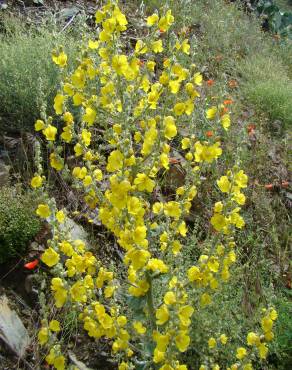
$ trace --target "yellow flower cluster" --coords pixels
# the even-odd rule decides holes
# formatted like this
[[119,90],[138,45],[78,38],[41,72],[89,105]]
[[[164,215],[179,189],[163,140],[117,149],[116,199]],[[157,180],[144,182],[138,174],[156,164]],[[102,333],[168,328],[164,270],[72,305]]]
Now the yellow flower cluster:
[[[100,263],[81,240],[72,240],[59,224],[66,223],[66,210],[56,210],[54,202],[39,205],[35,213],[50,222],[54,235],[42,257],[43,263],[52,268],[51,290],[57,308],[73,305],[79,313],[79,319],[90,337],[111,339],[112,351],[120,361],[119,370],[135,369],[134,358],[140,354],[133,345],[142,342],[154,349],[147,359],[149,368],[155,367],[161,370],[187,370],[187,366],[179,362],[180,353],[187,351],[191,343],[190,330],[193,316],[212,303],[212,296],[221,282],[227,282],[230,276],[229,268],[236,260],[233,235],[235,228],[242,228],[244,224],[238,205],[244,205],[245,197],[241,190],[247,186],[247,176],[236,167],[216,182],[226,199],[216,203],[211,222],[217,233],[213,248],[201,256],[196,264],[185,271],[183,266],[177,267],[175,261],[182,249],[189,230],[186,221],[201,182],[201,173],[222,155],[221,143],[215,138],[204,141],[196,138],[198,116],[204,121],[211,120],[218,131],[230,128],[229,114],[220,115],[220,107],[203,108],[196,113],[195,104],[204,104],[199,100],[203,77],[192,62],[189,42],[174,35],[167,40],[160,36],[173,25],[174,18],[169,9],[161,17],[155,13],[146,19],[145,27],[149,27],[148,37],[138,39],[132,51],[127,50],[120,35],[127,29],[128,20],[115,1],[111,1],[95,14],[99,32],[96,38],[88,40],[80,57],[80,63],[70,75],[66,67],[68,60],[63,50],[53,53],[53,62],[63,70],[63,83],[54,100],[55,114],[61,116],[63,127],[54,126],[52,116],[36,122],[35,129],[43,134],[47,141],[50,152],[50,166],[56,170],[71,174],[75,188],[79,190],[90,212],[96,212],[103,226],[113,234],[122,252],[128,282],[118,281],[114,274]],[[41,328],[38,342],[51,348],[46,360],[58,370],[65,370],[66,362],[59,350],[54,333],[61,330],[57,322],[51,322]],[[164,174],[173,168],[174,146],[177,139],[181,141],[179,166],[185,174],[183,182],[170,197],[164,196],[160,186]],[[131,319],[133,314],[119,304],[122,295],[116,293],[117,289],[145,305],[142,317]],[[62,147],[59,143],[72,146],[79,165],[71,166],[63,156]],[[31,182],[33,188],[43,187],[45,178],[36,173]],[[227,336],[223,333],[219,339],[223,345],[227,343]],[[211,338],[209,348],[216,346],[216,340]],[[76,109],[80,114],[74,117]],[[237,356],[244,356],[241,350]]]

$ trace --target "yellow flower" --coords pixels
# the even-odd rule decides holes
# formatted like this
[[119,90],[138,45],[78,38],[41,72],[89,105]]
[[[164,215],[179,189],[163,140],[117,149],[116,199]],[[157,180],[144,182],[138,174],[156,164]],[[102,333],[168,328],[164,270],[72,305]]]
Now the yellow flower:
[[91,134],[88,130],[84,129],[83,128],[81,135],[82,139],[82,143],[83,142],[85,146],[89,146],[91,142]]
[[85,86],[86,78],[84,70],[80,69],[82,68],[80,67],[77,69],[76,69],[71,78],[73,86],[79,89],[83,89]]
[[202,275],[199,268],[196,266],[191,266],[193,267],[189,268],[188,273],[187,271],[189,281],[192,282],[200,280],[202,277]]
[[272,309],[269,315],[272,320],[275,321],[277,319],[278,315],[277,311],[274,309]]
[[178,335],[175,337],[175,341],[176,345],[180,352],[185,352],[187,349],[190,343],[190,337],[185,333],[187,332],[183,330],[181,331],[180,331]]
[[185,221],[183,221],[179,224],[178,229],[178,231],[181,236],[185,237],[187,233],[188,229],[187,229]]
[[58,332],[61,330],[60,323],[60,322],[56,320],[52,320],[49,324],[49,328],[51,331]]
[[168,268],[162,260],[155,258],[150,258],[146,266],[148,270],[152,270],[153,272],[157,272],[164,273],[168,272]]
[[113,172],[118,170],[122,168],[123,166],[123,161],[124,157],[122,153],[118,150],[116,150],[111,152],[108,158],[108,163],[106,168],[108,172]]
[[152,50],[154,53],[158,53],[163,51],[162,40],[159,40],[152,42],[151,48],[152,46]]
[[63,114],[63,118],[64,122],[65,122],[69,125],[70,125],[74,122],[74,118],[71,112],[66,112]]
[[185,103],[180,102],[180,103],[175,104],[174,109],[173,109],[176,116],[180,116],[181,115],[185,112],[185,107],[186,109]]
[[245,348],[244,347],[240,347],[238,348],[237,349],[236,358],[240,360],[242,360],[247,354],[247,352]]
[[93,50],[98,48],[99,46],[99,41],[97,40],[89,40],[88,42],[88,46],[90,49],[94,49]]
[[51,167],[57,169],[55,170],[60,171],[63,167],[63,163],[61,159],[54,153],[51,153],[50,156],[50,163]]
[[38,340],[41,346],[42,345],[43,345],[47,343],[48,341],[49,336],[49,332],[48,328],[44,327],[40,329],[38,333]]
[[39,204],[37,210],[36,209],[36,214],[40,217],[45,218],[49,217],[51,213],[50,210],[49,206],[46,204]]
[[146,175],[147,174],[142,173],[138,173],[134,181],[134,184],[138,186],[137,187],[139,191],[143,191],[145,190],[150,193],[152,192],[155,186],[155,182]]
[[175,123],[175,119],[171,116],[166,116],[163,121],[164,129],[164,136],[168,139],[170,140],[177,135],[177,129]]
[[41,187],[43,182],[43,178],[40,176],[38,175],[34,177],[31,180],[31,185],[33,188],[37,188]]
[[58,253],[51,247],[50,247],[46,249],[41,258],[42,262],[46,264],[47,266],[51,267],[55,265],[59,262],[60,257]]
[[211,337],[208,341],[208,345],[210,349],[212,349],[216,347],[217,343],[215,338]]
[[228,339],[228,338],[225,334],[221,334],[223,335],[220,335],[220,342],[224,345],[227,343]]
[[231,189],[231,185],[230,181],[229,181],[227,176],[222,176],[218,181],[217,179],[217,184],[220,190],[224,193],[228,193]]
[[57,370],[65,370],[65,360],[64,356],[60,355],[62,356],[57,356],[54,360],[53,364],[56,369]]
[[217,107],[214,106],[210,108],[206,111],[206,115],[207,119],[211,120],[215,119],[217,112]]
[[65,215],[63,211],[61,210],[56,213],[56,218],[59,223],[63,223],[65,219]]
[[147,18],[147,26],[151,26],[150,27],[157,23],[158,23],[159,18],[157,14],[153,13],[155,14],[153,14]]
[[57,129],[56,127],[49,124],[43,131],[43,134],[47,137],[45,138],[49,141],[54,141],[57,133]]
[[260,339],[256,333],[252,332],[250,332],[249,334],[248,332],[247,339],[247,344],[250,346],[254,345],[258,345],[260,343]]
[[85,111],[85,113],[82,118],[84,122],[88,123],[89,126],[93,125],[94,122],[96,118],[97,113],[96,112],[93,108],[89,107],[87,107]]
[[230,116],[229,114],[224,114],[221,118],[221,123],[223,127],[226,131],[229,129],[231,123]]
[[119,370],[128,370],[129,369],[128,364],[123,361],[123,362],[120,363],[118,369]]
[[57,115],[61,115],[63,112],[63,104],[65,100],[65,97],[61,94],[57,94],[54,99],[54,108]]
[[44,129],[45,128],[45,124],[44,121],[40,120],[37,120],[35,123],[35,129],[36,131],[40,131]]
[[189,49],[190,51],[190,46],[188,42],[188,39],[187,39],[183,40],[183,41],[181,45],[181,49],[184,53],[188,55],[190,54]]
[[66,54],[62,51],[58,54],[60,55],[55,54],[55,52],[52,56],[52,59],[54,63],[62,68],[64,68],[67,64],[67,60],[68,58]]
[[211,256],[209,260],[208,259],[207,265],[210,271],[217,273],[219,269],[219,265],[220,266],[217,258],[212,256],[212,258]]
[[126,73],[128,68],[128,63],[127,56],[125,55],[114,55],[112,59],[112,67],[116,72],[118,75],[122,75]]
[[191,323],[190,317],[191,317],[194,311],[193,307],[189,306],[191,305],[188,305],[184,306],[179,309],[178,316],[180,321],[183,326],[188,327]]
[[190,140],[189,138],[183,138],[181,141],[182,150],[183,148],[184,150],[189,148],[190,146],[191,141]]
[[268,317],[264,317],[261,321],[261,325],[264,332],[270,332],[273,326],[273,322],[272,319],[271,319],[267,316]]
[[140,321],[134,321],[133,324],[133,326],[135,330],[137,333],[142,335],[145,334],[147,329],[143,325]]
[[202,85],[203,77],[199,72],[197,74],[196,72],[193,78],[193,82],[197,85],[200,86]]
[[163,32],[167,31],[171,25],[174,21],[174,18],[171,13],[171,10],[168,10],[165,16],[161,17],[158,23],[158,25],[159,29]]
[[176,297],[174,293],[170,291],[166,293],[164,297],[164,303],[167,305],[171,305],[176,303]]
[[177,94],[180,89],[181,84],[179,80],[173,80],[169,81],[169,86],[172,94]]
[[167,307],[164,303],[161,307],[156,310],[156,324],[158,325],[162,325],[166,323],[168,321],[169,317],[169,312]]
[[248,177],[246,174],[244,174],[243,170],[240,170],[239,172],[235,174],[234,179],[238,187],[242,188],[246,188],[247,187]]
[[172,218],[179,219],[181,215],[180,203],[173,201],[169,201],[171,202],[167,202],[164,206],[164,211],[165,215],[169,216],[170,217],[174,217]]
[[74,284],[73,284],[70,290],[71,297],[73,301],[80,302],[85,302],[87,301],[86,288],[81,281],[78,281]]

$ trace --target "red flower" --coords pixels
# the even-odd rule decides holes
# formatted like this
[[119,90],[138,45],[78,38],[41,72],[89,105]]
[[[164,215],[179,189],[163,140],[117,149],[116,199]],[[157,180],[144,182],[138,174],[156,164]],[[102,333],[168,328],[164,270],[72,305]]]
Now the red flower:
[[209,79],[208,81],[207,79],[207,84],[208,86],[212,86],[214,84],[214,80],[213,79]]
[[25,264],[24,267],[29,270],[31,270],[35,268],[39,263],[39,260],[37,259],[34,260]]

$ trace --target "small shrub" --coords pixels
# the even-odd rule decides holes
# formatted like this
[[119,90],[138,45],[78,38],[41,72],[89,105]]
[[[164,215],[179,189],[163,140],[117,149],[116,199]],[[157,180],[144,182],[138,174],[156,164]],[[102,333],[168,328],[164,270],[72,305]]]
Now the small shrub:
[[15,188],[2,187],[4,188],[0,188],[0,264],[3,263],[9,259],[14,257],[21,256],[28,244],[40,229],[40,222],[36,217],[34,213],[34,203],[31,193],[27,193],[21,192]]

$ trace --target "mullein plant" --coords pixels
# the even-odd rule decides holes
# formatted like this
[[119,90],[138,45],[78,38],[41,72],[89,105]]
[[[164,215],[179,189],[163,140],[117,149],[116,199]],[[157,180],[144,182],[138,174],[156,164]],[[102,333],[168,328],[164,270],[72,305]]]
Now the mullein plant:
[[[50,269],[52,276],[50,290],[56,310],[73,309],[79,313],[80,326],[94,339],[107,338],[119,370],[134,369],[187,370],[187,365],[180,363],[181,355],[193,346],[189,333],[196,315],[213,303],[214,294],[220,290],[220,285],[228,283],[236,257],[234,233],[246,225],[239,211],[246,201],[243,191],[247,186],[248,176],[236,165],[216,181],[221,194],[220,200],[215,203],[210,221],[213,231],[206,249],[193,266],[185,268],[182,260],[181,252],[189,232],[186,219],[189,215],[193,200],[202,185],[202,174],[216,164],[223,152],[218,137],[228,130],[231,123],[230,115],[222,103],[213,105],[199,97],[203,78],[193,63],[189,41],[168,32],[175,20],[170,10],[165,9],[161,16],[155,13],[145,20],[146,35],[131,48],[123,35],[129,22],[118,6],[117,1],[112,1],[96,12],[97,38],[86,40],[81,51],[78,67],[72,72],[67,69],[67,56],[62,48],[53,52],[52,61],[61,68],[62,82],[54,101],[54,109],[63,125],[54,124],[53,118],[44,116],[35,122],[35,129],[43,135],[47,142],[51,167],[61,175],[70,175],[88,207],[88,222],[95,215],[114,236],[123,254],[126,278],[122,279],[99,261],[82,240],[73,240],[61,225],[66,221],[67,213],[65,209],[58,209],[54,200],[48,196],[45,189],[46,179],[41,165],[40,150],[37,151],[37,171],[30,185],[45,196],[35,212],[50,223],[53,234],[41,259]],[[252,369],[252,363],[266,358],[268,350],[267,343],[273,339],[273,325],[277,315],[274,308],[270,307],[265,310],[260,331],[248,333],[245,347],[237,347],[230,369]],[[62,335],[62,324],[57,320],[50,321],[48,311],[45,311],[38,337],[40,345],[46,349],[46,362],[58,370],[78,369],[67,360]],[[184,173],[184,184],[176,189],[171,196],[164,196],[159,186],[165,173],[169,171],[174,161],[175,151],[180,153],[179,161]],[[131,305],[121,304],[124,296],[131,297],[144,306],[143,313],[136,317]],[[228,345],[229,339],[223,332],[218,338],[211,337],[208,343],[209,349]],[[69,166],[64,155],[66,145],[73,147],[78,166]],[[211,358],[200,369],[219,369],[219,365]],[[204,129],[212,129],[213,135],[203,136]],[[97,128],[102,131],[97,140]]]

